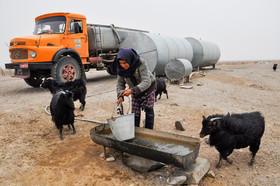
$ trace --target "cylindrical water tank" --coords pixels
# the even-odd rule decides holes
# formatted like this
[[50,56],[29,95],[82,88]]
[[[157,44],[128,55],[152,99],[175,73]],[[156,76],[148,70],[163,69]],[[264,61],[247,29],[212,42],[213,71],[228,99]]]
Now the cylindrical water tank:
[[87,27],[88,35],[88,40],[89,51],[90,55],[95,53],[97,51],[96,50],[105,52],[110,50],[111,51],[115,50],[117,51],[120,47],[120,43],[125,40],[125,39],[129,34],[130,33],[135,33],[148,32],[146,31],[138,30],[134,29],[124,28],[117,27],[104,25],[90,25],[90,23]]
[[149,70],[156,73],[156,75],[165,75],[165,67],[167,63],[171,60],[180,58],[181,59],[186,59],[191,61],[193,57],[193,51],[191,46],[189,42],[183,38],[173,37],[154,34],[148,33],[129,33],[127,37],[121,45],[121,48],[132,48],[136,50],[139,55],[147,61]]
[[179,80],[190,75],[192,72],[192,65],[190,61],[186,59],[174,59],[170,61],[169,61],[166,66],[165,69],[165,73],[168,78],[172,80]]
[[117,38],[113,32],[111,28],[94,26],[88,26],[87,31],[88,29],[88,36],[89,42],[88,40],[89,52],[90,54],[94,53],[96,50],[97,49],[107,50],[111,49],[118,49],[119,47]]
[[193,58],[191,61],[193,68],[200,67],[215,65],[218,61],[220,57],[220,50],[218,46],[214,43],[208,41],[202,40],[198,40],[194,38],[190,37],[187,37],[186,40],[188,40],[192,47],[193,51]]

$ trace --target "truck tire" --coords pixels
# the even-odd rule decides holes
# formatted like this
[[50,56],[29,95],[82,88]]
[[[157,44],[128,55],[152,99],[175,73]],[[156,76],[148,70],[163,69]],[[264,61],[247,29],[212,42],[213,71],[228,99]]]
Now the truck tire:
[[69,56],[65,56],[61,58],[60,58],[56,64],[54,64],[51,70],[52,77],[57,81],[61,82],[72,81],[76,79],[80,79],[82,75],[81,68],[75,58]]
[[112,67],[113,69],[112,65],[108,67],[107,68],[106,70],[108,74],[112,75],[116,75],[113,70]]
[[30,86],[35,87],[39,87],[42,82],[42,78],[39,76],[34,75],[31,71],[30,73],[31,73],[29,78],[25,78],[24,81]]

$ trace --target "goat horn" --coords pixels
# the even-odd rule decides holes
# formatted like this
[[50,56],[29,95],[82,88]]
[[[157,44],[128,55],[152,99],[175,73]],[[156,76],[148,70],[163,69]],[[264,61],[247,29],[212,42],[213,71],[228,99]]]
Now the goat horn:
[[210,121],[212,122],[216,120],[222,119],[222,117],[214,117],[216,118],[211,118]]

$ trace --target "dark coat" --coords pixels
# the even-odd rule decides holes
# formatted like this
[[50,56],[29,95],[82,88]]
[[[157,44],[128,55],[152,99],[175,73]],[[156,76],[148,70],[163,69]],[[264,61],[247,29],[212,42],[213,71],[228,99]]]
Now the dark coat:
[[81,104],[80,109],[83,111],[86,103],[85,99],[87,91],[86,85],[84,80],[80,79],[76,79],[73,81],[71,81],[63,83],[59,83],[56,81],[52,79],[46,79],[42,82],[41,86],[42,88],[49,89],[49,91],[53,94],[61,90],[67,91],[65,90],[72,92],[73,94],[73,100],[75,101],[79,99],[79,100]]
[[158,100],[159,98],[160,100],[162,93],[165,93],[167,98],[168,98],[168,93],[166,87],[166,83],[164,79],[163,78],[160,78],[156,79],[156,84],[157,86],[155,96],[155,100],[157,100],[157,96],[159,95],[159,96]]
[[[235,149],[244,148],[250,146],[250,150],[252,153],[252,158],[250,164],[253,165],[254,157],[259,149],[260,142],[264,132],[265,126],[265,122],[263,117],[260,112],[250,112],[252,113],[235,114],[231,114],[224,115],[218,114],[210,116],[206,118],[204,116],[202,123],[203,126],[199,136],[203,137],[210,134],[210,146],[214,146],[219,151],[220,155],[220,159],[222,158],[228,161],[227,158],[233,151]],[[219,162],[216,167],[220,167],[220,161]]]
[[60,139],[62,140],[63,138],[62,133],[63,125],[68,125],[69,129],[71,124],[74,133],[76,133],[74,126],[74,109],[75,109],[73,100],[72,93],[68,91],[64,91],[62,90],[57,92],[53,95],[50,105],[50,109],[52,117],[52,120],[55,124],[58,130],[59,128],[60,132]]

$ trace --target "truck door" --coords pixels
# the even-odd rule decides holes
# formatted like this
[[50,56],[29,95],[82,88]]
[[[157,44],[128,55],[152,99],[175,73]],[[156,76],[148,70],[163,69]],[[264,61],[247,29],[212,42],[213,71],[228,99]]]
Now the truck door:
[[81,58],[83,57],[87,57],[88,55],[88,47],[86,34],[84,32],[83,27],[84,29],[83,21],[81,20],[74,19],[70,19],[69,25],[68,36],[68,47],[74,49],[79,53]]

